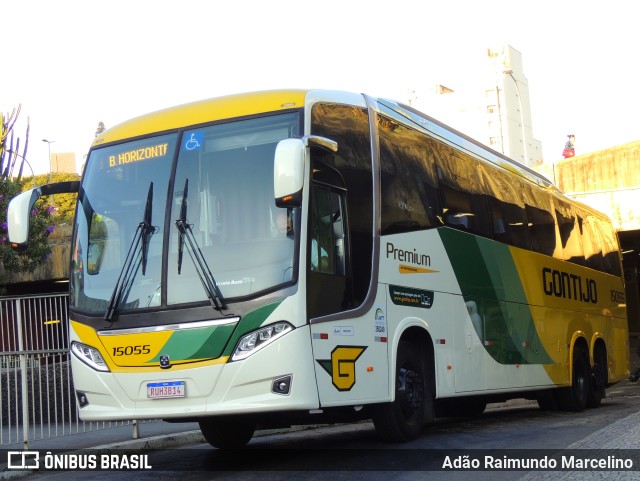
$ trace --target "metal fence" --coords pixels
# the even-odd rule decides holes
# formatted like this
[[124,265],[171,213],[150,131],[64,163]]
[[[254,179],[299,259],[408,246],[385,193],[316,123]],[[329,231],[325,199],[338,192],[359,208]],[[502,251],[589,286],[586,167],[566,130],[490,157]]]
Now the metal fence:
[[130,424],[133,428],[132,437],[137,437],[137,425],[135,421],[112,422],[84,422],[79,419],[71,375],[69,353],[68,294],[53,294],[44,296],[6,297],[0,298],[0,445],[22,444],[27,450],[29,441],[87,432]]

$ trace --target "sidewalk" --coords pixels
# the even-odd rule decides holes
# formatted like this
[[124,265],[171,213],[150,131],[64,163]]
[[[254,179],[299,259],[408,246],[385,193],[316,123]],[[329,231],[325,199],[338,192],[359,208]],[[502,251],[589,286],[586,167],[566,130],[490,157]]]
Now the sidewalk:
[[[112,449],[162,449],[206,442],[200,432],[197,423],[170,423],[159,421],[138,423],[139,439],[133,439],[134,429],[133,425],[128,425],[39,440],[29,441],[29,450],[47,450],[51,449],[67,451],[73,451],[85,448]],[[640,410],[595,432],[583,439],[567,447],[571,449],[640,449]],[[553,472],[534,472],[524,476],[521,480],[546,479],[580,480],[584,478],[585,472]],[[628,381],[622,381],[607,390],[607,398],[638,396],[640,392],[640,383],[632,383]],[[0,459],[0,480],[13,479],[30,474],[24,471],[6,471],[6,463]],[[0,446],[4,450],[23,450],[22,443]],[[514,399],[513,405],[536,402]],[[625,477],[619,479],[640,479],[638,472],[624,474],[638,476],[633,478]],[[489,405],[488,409],[497,409],[501,405]],[[607,473],[601,471],[598,475]],[[274,431],[261,433],[269,434]]]
[[[126,447],[130,449],[159,449],[172,447],[190,443],[205,442],[201,434],[197,423],[169,423],[162,421],[138,423],[139,439],[134,439],[134,428],[133,424],[83,432],[37,440],[29,440],[28,449],[38,450],[53,449],[57,450],[70,451],[91,447],[104,447],[108,449],[116,449],[120,447]],[[1,449],[18,450],[23,450],[23,443],[16,443],[0,446]]]

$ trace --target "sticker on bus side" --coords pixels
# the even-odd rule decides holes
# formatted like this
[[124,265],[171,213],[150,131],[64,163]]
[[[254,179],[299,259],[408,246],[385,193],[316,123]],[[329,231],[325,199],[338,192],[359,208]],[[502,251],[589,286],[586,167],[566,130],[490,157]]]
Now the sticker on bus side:
[[389,287],[389,291],[391,299],[394,304],[429,309],[432,307],[434,299],[434,291],[429,291],[416,289],[405,287],[390,285]]
[[331,359],[316,359],[316,361],[331,377],[333,386],[339,391],[350,391],[356,383],[356,362],[362,354],[367,348],[367,346],[358,346],[338,345],[333,350],[331,354]]

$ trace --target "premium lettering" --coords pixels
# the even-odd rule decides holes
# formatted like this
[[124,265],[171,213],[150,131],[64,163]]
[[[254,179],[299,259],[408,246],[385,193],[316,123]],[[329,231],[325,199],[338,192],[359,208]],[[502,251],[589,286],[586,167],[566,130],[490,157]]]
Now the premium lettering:
[[542,269],[542,276],[544,293],[548,296],[553,296],[566,299],[596,304],[598,300],[596,280],[584,278],[578,275],[551,269],[546,267]]
[[395,260],[402,262],[408,262],[416,265],[427,266],[431,266],[431,260],[429,255],[424,254],[420,253],[415,249],[411,251],[401,249],[397,249],[391,242],[387,242],[386,247],[386,257]]

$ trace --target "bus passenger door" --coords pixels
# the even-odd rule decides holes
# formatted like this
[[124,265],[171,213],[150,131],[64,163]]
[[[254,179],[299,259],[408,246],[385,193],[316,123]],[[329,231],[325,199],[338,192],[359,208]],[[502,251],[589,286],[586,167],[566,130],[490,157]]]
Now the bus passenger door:
[[321,407],[339,406],[373,402],[382,402],[390,400],[386,308],[385,290],[381,288],[372,307],[365,315],[356,317],[324,322],[312,322],[311,329],[314,364]]
[[310,202],[307,283],[307,311],[310,319],[314,360],[321,406],[337,406],[375,400],[386,400],[389,392],[388,386],[386,308],[384,290],[368,312],[351,317],[339,315],[359,304],[354,295],[347,210],[346,191],[334,185],[314,182]]

